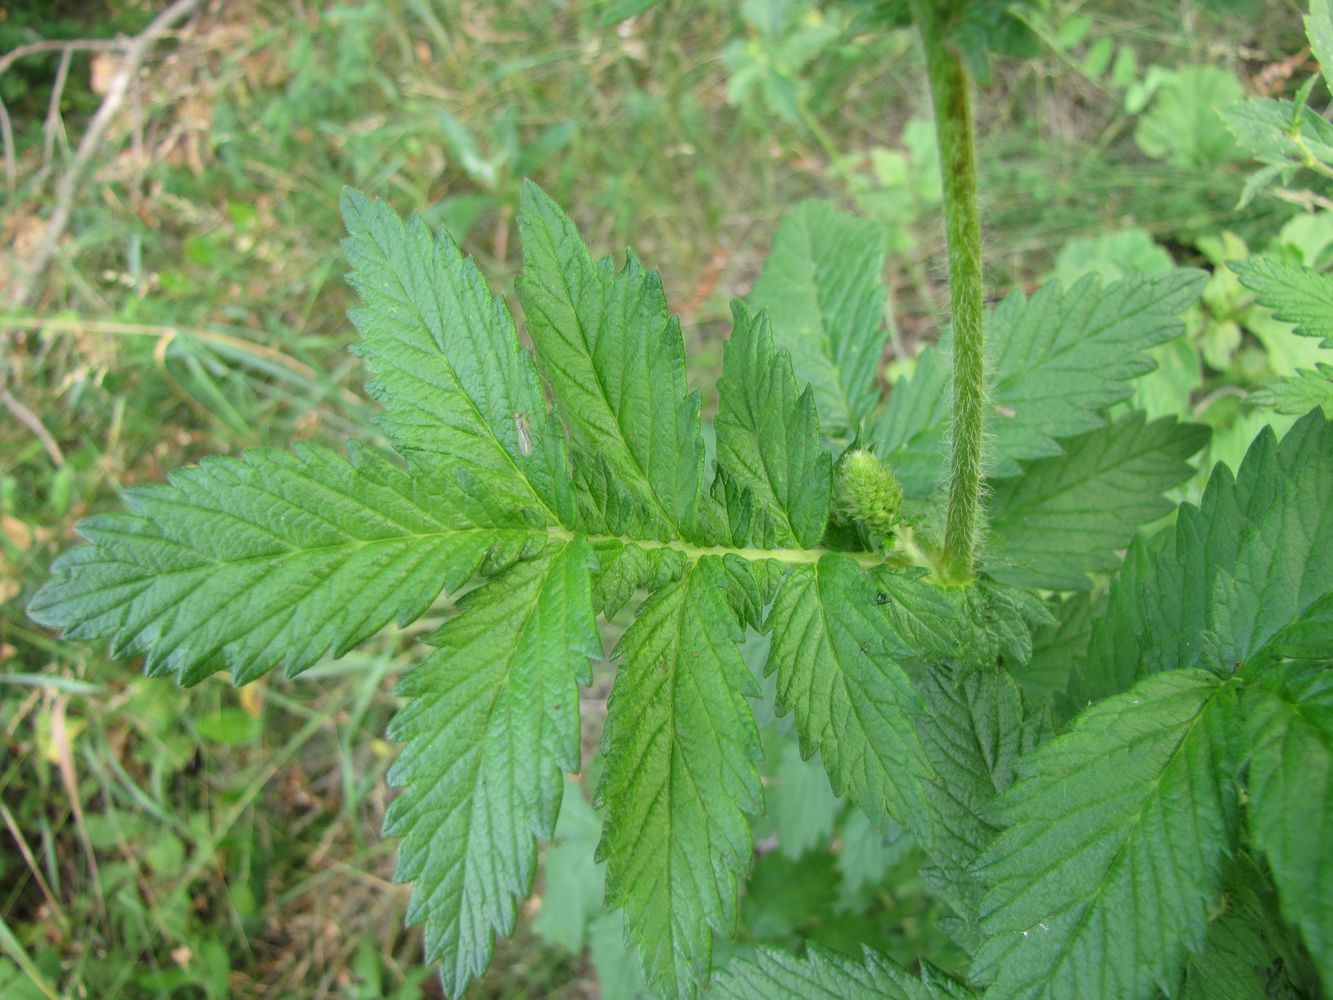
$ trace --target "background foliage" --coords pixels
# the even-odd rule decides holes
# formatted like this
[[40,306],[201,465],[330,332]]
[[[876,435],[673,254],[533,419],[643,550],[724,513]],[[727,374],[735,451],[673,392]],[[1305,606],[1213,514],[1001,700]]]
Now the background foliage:
[[[381,739],[413,638],[439,625],[440,612],[291,682],[270,678],[238,691],[211,682],[185,692],[105,659],[105,649],[56,640],[21,613],[80,516],[119,506],[118,493],[206,455],[292,441],[376,440],[351,343],[337,201],[344,183],[372,191],[453,231],[497,288],[509,288],[518,266],[513,220],[519,178],[532,175],[573,215],[597,252],[629,245],[661,271],[701,388],[714,385],[732,296],[777,302],[783,288],[755,282],[782,215],[802,197],[825,197],[864,216],[862,262],[885,268],[891,295],[881,306],[893,346],[877,382],[815,389],[835,414],[839,393],[875,394],[909,371],[944,311],[938,180],[918,53],[910,33],[867,34],[876,5],[775,0],[669,3],[622,21],[638,4],[386,0],[278,8],[252,0],[206,3],[153,48],[81,180],[52,263],[23,302],[11,302],[118,62],[106,41],[143,30],[162,4],[26,2],[0,13],[0,52],[41,39],[80,40],[74,49],[26,55],[0,75],[7,133],[0,239],[0,386],[14,403],[0,421],[0,996],[437,996],[417,934],[400,929],[408,890],[389,883],[393,845],[378,834],[389,801],[383,778],[398,749]],[[1255,163],[1255,135],[1305,108],[1310,143],[1324,142],[1327,83],[1316,78],[1296,5],[1273,1],[1161,4],[1055,1],[1026,6],[1012,45],[1034,57],[1019,64],[982,51],[990,81],[980,110],[982,191],[990,283],[996,298],[1052,275],[1120,277],[1190,264],[1209,273],[1186,336],[1151,349],[1159,368],[1135,384],[1135,402],[1152,417],[1193,418],[1216,431],[1199,468],[1238,458],[1265,421],[1283,431],[1308,407],[1309,377],[1333,352],[1264,307],[1264,283],[1333,264],[1333,210],[1299,144],[1278,162]],[[948,968],[944,906],[925,894],[922,858],[904,833],[880,833],[835,799],[818,762],[801,762],[790,720],[759,717],[769,814],[754,821],[755,860],[741,900],[740,943],[719,945],[717,962],[760,945],[817,944],[846,954],[870,939],[907,967],[927,952]],[[583,781],[569,791],[535,897],[474,996],[628,996],[640,988],[616,918],[602,914],[596,814],[583,796],[600,782],[596,725],[585,734]],[[582,692],[585,720],[604,713],[609,669]],[[1271,102],[1241,122],[1216,110],[1255,94]],[[1264,252],[1269,269],[1237,276],[1223,263]],[[1251,404],[1275,394],[1291,401],[1274,415]],[[1180,498],[1199,499],[1202,475],[1179,487]],[[1039,656],[1022,683],[1043,685]]]

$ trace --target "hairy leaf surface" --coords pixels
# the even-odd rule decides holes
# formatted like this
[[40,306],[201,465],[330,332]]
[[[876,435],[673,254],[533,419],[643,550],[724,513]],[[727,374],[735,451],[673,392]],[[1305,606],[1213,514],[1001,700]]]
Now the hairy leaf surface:
[[1207,443],[1208,430],[1200,425],[1180,424],[1169,417],[1147,423],[1142,413],[1133,410],[1114,423],[1062,442],[1064,454],[1027,463],[1020,477],[993,481],[993,495],[988,505],[990,532],[986,561],[990,576],[1013,585],[1053,590],[1083,590],[1092,587],[1088,573],[1112,571],[1120,562],[1117,552],[1127,546],[1139,528],[1170,512],[1171,504],[1161,494],[1187,480],[1195,471],[1187,460]]
[[815,564],[794,567],[779,588],[768,618],[772,636],[767,670],[777,672],[779,710],[794,711],[803,754],[821,753],[835,793],[848,795],[877,821],[887,813],[917,834],[923,833],[923,781],[930,771],[915,725],[924,711],[923,701],[899,665],[913,654],[891,627],[878,590],[849,557],[828,553]]
[[487,511],[467,510],[463,498],[412,478],[373,453],[358,448],[351,463],[322,448],[302,445],[293,453],[256,449],[242,459],[206,458],[200,466],[172,472],[169,484],[134,488],[125,495],[133,513],[96,515],[80,522],[80,532],[93,544],[70,550],[54,563],[52,579],[33,597],[28,614],[76,639],[111,638],[112,656],[144,655],[149,674],[175,673],[187,685],[225,668],[242,683],[283,662],[289,675],[305,669],[330,650],[339,656],[396,618],[403,625],[422,615],[443,589],[453,590],[468,580],[493,548],[507,551],[509,559],[546,533],[487,523]]
[[434,240],[419,215],[405,222],[386,204],[345,189],[341,205],[349,234],[343,247],[354,269],[349,278],[365,304],[350,313],[363,338],[355,351],[365,359],[373,375],[367,390],[386,408],[378,420],[415,472],[452,481],[464,469],[499,508],[531,510],[547,523],[573,520],[564,433],[548,412],[530,355],[519,348],[515,326],[502,300],[493,299],[477,267],[444,232]]
[[[1325,985],[1333,983],[1333,674],[1327,662],[1321,667],[1286,666],[1247,690],[1244,699],[1246,737],[1251,749],[1248,783],[1250,798],[1247,810],[1252,840],[1267,858],[1280,895],[1283,914],[1290,924],[1300,929]],[[1326,658],[1333,661],[1333,645],[1325,645]]]
[[[1066,692],[1075,664],[1085,659],[1091,637],[1093,622],[1105,613],[1105,596],[1094,598],[1088,591],[1074,592],[1051,611],[1056,619],[1054,623],[1037,629],[1033,635],[1033,652],[1029,662],[1014,670],[1014,676],[1021,689],[1033,700],[1043,702]],[[1057,708],[1061,707],[1061,699],[1057,698]]]
[[553,836],[564,781],[562,773],[579,769],[579,712],[577,684],[591,681],[588,658],[602,654],[589,589],[590,548],[583,540],[548,547],[539,557],[519,563],[459,601],[459,613],[430,639],[439,649],[406,677],[398,690],[410,699],[391,724],[388,736],[407,743],[389,773],[389,782],[404,789],[387,810],[385,834],[401,838],[395,878],[414,882],[407,922],[424,922],[427,957],[439,961],[447,991],[457,995],[490,964],[494,933],[513,933],[516,897],[530,893],[536,860],[536,840]]
[[867,949],[859,962],[839,954],[810,946],[803,958],[769,948],[758,948],[752,959],[732,961],[718,976],[709,994],[725,1000],[773,1000],[784,997],[818,1000],[955,1000],[972,996],[970,992],[927,967],[922,977],[910,975],[885,958]]
[[999,830],[992,815],[995,798],[1014,782],[1019,756],[1036,748],[1043,730],[1039,719],[1025,717],[1020,692],[1006,671],[996,668],[967,671],[936,663],[929,668],[920,688],[929,710],[921,726],[923,741],[935,773],[927,786],[934,836],[931,852],[932,867],[925,872],[931,885],[945,898],[964,923],[963,941],[975,943],[983,886],[974,872],[978,861]]
[[646,601],[617,649],[621,663],[611,697],[603,740],[607,763],[597,795],[608,817],[599,856],[607,862],[608,903],[623,907],[650,982],[669,995],[691,996],[704,982],[709,968],[713,931],[728,932],[736,920],[737,878],[749,864],[752,840],[744,813],[758,813],[763,799],[755,761],[760,751],[758,732],[746,696],[757,693],[757,684],[738,652],[742,632],[727,601],[725,573],[720,559],[706,556]]
[[888,297],[883,284],[884,255],[879,228],[870,221],[840,213],[828,202],[807,200],[790,211],[779,228],[762,273],[747,299],[753,310],[767,309],[773,321],[773,335],[778,347],[790,351],[797,379],[812,386],[822,426],[834,436],[849,435],[868,419],[880,397],[875,383],[885,336],[881,329]]
[[986,856],[982,875],[991,887],[984,898],[982,924],[987,938],[977,957],[978,973],[992,982],[991,991],[1006,998],[1147,997],[1179,979],[1187,952],[1202,948],[1210,909],[1219,903],[1223,859],[1236,841],[1238,818],[1235,773],[1238,767],[1236,693],[1233,686],[1204,671],[1175,671],[1143,680],[1130,691],[1096,705],[1077,720],[1071,732],[1051,742],[1020,763],[1020,778],[1001,799],[999,817],[1003,831]]
[[[1199,271],[1179,270],[1159,275],[1137,275],[1103,286],[1095,276],[1086,276],[1065,291],[1058,282],[1049,283],[1030,298],[1015,291],[987,316],[988,370],[992,372],[991,408],[986,421],[988,474],[1001,478],[1020,474],[1019,461],[1060,454],[1057,441],[1101,427],[1103,409],[1130,396],[1132,380],[1154,369],[1147,350],[1183,331],[1179,316],[1197,297],[1205,279]],[[922,353],[913,377],[899,381],[874,432],[880,457],[893,466],[910,497],[928,498],[941,483],[946,467],[944,441],[948,425],[952,339],[948,335]]]
[[754,315],[738,302],[733,309],[733,331],[724,346],[722,377],[719,382],[719,408],[716,421],[718,463],[751,489],[756,504],[777,528],[772,544],[779,546],[797,544],[808,549],[818,543],[828,521],[831,484],[831,454],[822,446],[812,390],[798,391],[788,353],[775,351],[767,314]]
[[605,461],[616,481],[649,514],[661,538],[671,533],[698,540],[698,507],[702,496],[704,456],[698,393],[686,394],[684,350],[678,321],[669,317],[659,275],[646,270],[632,253],[619,273],[609,257],[595,262],[571,221],[534,183],[524,182],[518,223],[525,261],[518,286],[541,369],[548,379],[557,408],[577,444]]

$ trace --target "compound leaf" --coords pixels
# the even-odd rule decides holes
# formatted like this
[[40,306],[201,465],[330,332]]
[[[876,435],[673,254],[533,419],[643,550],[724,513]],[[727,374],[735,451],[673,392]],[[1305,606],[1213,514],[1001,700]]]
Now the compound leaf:
[[1057,998],[1081,996],[1145,997],[1179,979],[1187,952],[1202,949],[1210,911],[1221,895],[1223,858],[1233,850],[1238,822],[1235,732],[1238,725],[1235,686],[1203,671],[1175,671],[1144,679],[1130,691],[1096,705],[1077,720],[1071,732],[1046,744],[1020,763],[1020,779],[1001,797],[998,818],[1004,830],[984,858],[982,874],[990,887],[983,901],[982,927],[987,937],[977,956],[977,969],[995,994],[1009,998]]
[[797,205],[781,223],[764,267],[747,300],[755,311],[766,308],[773,320],[773,335],[778,347],[790,351],[796,378],[812,386],[822,425],[833,436],[853,434],[879,403],[876,379],[885,338],[881,329],[888,297],[883,282],[884,258],[881,233],[875,223],[839,212],[829,202],[809,201]]
[[1120,562],[1118,551],[1127,546],[1139,528],[1170,512],[1172,505],[1161,494],[1187,480],[1195,471],[1187,460],[1207,443],[1208,429],[1200,425],[1180,424],[1170,417],[1148,423],[1141,412],[1132,411],[1112,424],[1061,442],[1065,454],[1028,463],[1020,477],[994,481],[988,512],[990,523],[987,570],[992,577],[1012,585],[1055,590],[1090,589],[1089,573],[1112,571]]
[[607,763],[597,795],[606,810],[606,826],[598,856],[607,862],[607,902],[624,908],[649,981],[667,995],[692,996],[708,977],[713,931],[730,931],[737,915],[737,877],[750,864],[751,838],[744,812],[757,813],[763,800],[755,762],[760,750],[759,735],[746,697],[759,689],[737,646],[743,634],[727,601],[725,571],[719,558],[706,556],[647,600],[618,646],[621,663],[609,705],[603,740]]
[[886,958],[866,949],[860,961],[811,945],[802,957],[769,948],[759,948],[750,959],[733,961],[720,972],[709,994],[724,1000],[772,1000],[779,997],[798,997],[804,1000],[947,1000],[961,1000],[973,994],[926,966],[920,979],[903,971]]
[[697,540],[704,462],[699,395],[686,393],[684,350],[678,320],[669,316],[660,278],[629,253],[624,269],[617,272],[610,258],[594,261],[570,219],[532,182],[523,183],[519,221],[524,260],[518,287],[541,368],[549,383],[557,408],[577,446],[603,459],[620,486],[654,520],[658,538],[673,534]]
[[439,648],[403,680],[398,691],[410,700],[390,724],[389,737],[407,743],[389,773],[389,782],[404,789],[387,810],[385,834],[400,838],[395,878],[414,883],[406,920],[424,923],[426,957],[440,962],[444,985],[455,996],[490,964],[494,933],[510,934],[514,930],[515,896],[530,893],[536,860],[536,838],[550,839],[554,832],[566,772],[579,770],[578,682],[590,683],[589,657],[602,655],[589,586],[592,551],[584,540],[548,546],[538,557],[521,562],[459,601],[459,613],[429,640]]
[[799,395],[788,352],[775,350],[767,314],[752,315],[743,304],[733,305],[734,329],[724,348],[722,377],[719,382],[719,407],[716,422],[718,464],[740,479],[752,492],[755,503],[778,529],[772,544],[812,548],[821,538],[829,517],[832,458],[820,441],[818,419],[810,386]]
[[780,712],[794,711],[803,755],[821,753],[835,793],[847,794],[877,822],[887,813],[917,834],[922,833],[923,781],[930,772],[916,727],[925,705],[899,665],[913,655],[891,627],[880,592],[849,557],[832,553],[822,556],[817,563],[794,567],[778,589],[767,621],[772,634],[767,670],[777,672],[777,699]]
[[228,669],[240,684],[283,662],[290,676],[307,668],[329,650],[339,656],[396,618],[403,625],[422,615],[442,590],[461,587],[495,548],[516,557],[525,545],[546,535],[527,528],[497,526],[461,505],[459,496],[410,477],[374,453],[358,449],[350,463],[324,448],[301,446],[293,453],[255,449],[240,459],[214,457],[170,475],[169,484],[134,488],[125,494],[131,513],[98,514],[81,522],[79,531],[93,544],[68,551],[52,565],[52,578],[33,598],[27,611],[38,623],[63,628],[70,639],[110,638],[112,656],[144,655],[149,674],[175,673],[183,684],[195,683],[217,670]]
[[[987,418],[989,476],[1019,476],[1021,461],[1060,454],[1058,440],[1088,432],[1102,425],[1104,409],[1131,396],[1131,381],[1155,367],[1146,351],[1184,330],[1179,315],[1197,298],[1206,277],[1199,271],[1177,270],[1164,274],[1131,276],[1103,287],[1096,276],[1088,275],[1064,291],[1058,282],[1048,283],[1029,299],[1015,291],[990,313],[987,322],[988,369],[993,372],[991,398],[994,405]],[[896,384],[874,433],[880,457],[892,465],[909,497],[927,498],[938,488],[945,470],[944,440],[948,425],[952,338],[948,335],[922,353],[913,376]]]
[[[1246,690],[1244,702],[1246,740],[1250,747],[1248,820],[1252,841],[1266,855],[1277,887],[1283,914],[1291,925],[1300,929],[1325,985],[1333,983],[1333,719],[1333,674],[1326,664],[1318,667],[1285,666]],[[1333,657],[1333,646],[1325,645],[1326,656]]]

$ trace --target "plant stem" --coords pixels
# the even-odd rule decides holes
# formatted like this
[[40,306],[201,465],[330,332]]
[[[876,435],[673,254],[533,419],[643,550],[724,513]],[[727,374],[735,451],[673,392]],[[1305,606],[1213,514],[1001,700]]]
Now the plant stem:
[[957,6],[952,0],[912,0],[912,8],[925,50],[937,135],[944,197],[953,336],[953,400],[950,469],[944,548],[939,574],[945,583],[964,584],[971,580],[980,501],[983,418],[985,399],[981,244],[976,185],[976,163],[968,75],[961,58],[945,36]]

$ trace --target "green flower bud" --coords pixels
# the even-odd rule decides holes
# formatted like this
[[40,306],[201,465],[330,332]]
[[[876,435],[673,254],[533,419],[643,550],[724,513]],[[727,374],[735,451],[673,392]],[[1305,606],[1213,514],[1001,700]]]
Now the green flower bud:
[[891,536],[898,522],[903,498],[903,491],[900,483],[890,468],[866,450],[856,450],[844,455],[838,465],[834,489],[835,512],[841,519],[858,521],[871,530],[883,536]]

